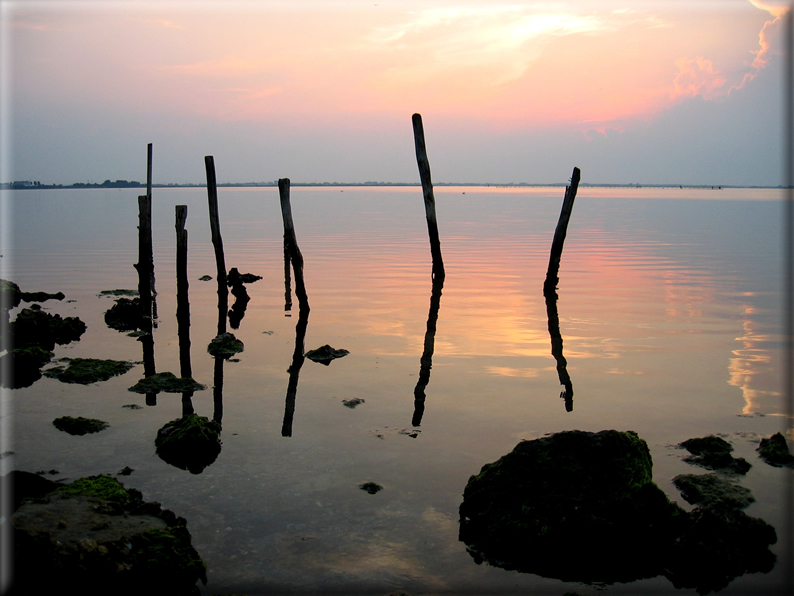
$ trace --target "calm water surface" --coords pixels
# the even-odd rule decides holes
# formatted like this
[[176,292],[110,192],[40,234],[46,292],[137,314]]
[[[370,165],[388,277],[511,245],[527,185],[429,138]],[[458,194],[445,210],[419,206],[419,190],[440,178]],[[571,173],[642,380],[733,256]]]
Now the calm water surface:
[[[183,411],[180,394],[158,394],[155,404],[133,411],[120,406],[145,403],[145,397],[126,390],[144,375],[142,364],[119,377],[91,386],[67,385],[46,377],[27,388],[5,392],[14,430],[3,449],[16,453],[1,460],[3,470],[59,470],[58,479],[135,469],[123,482],[187,519],[195,545],[208,565],[209,587],[213,593],[352,592],[592,594],[695,593],[676,589],[664,578],[604,586],[573,584],[476,564],[458,538],[458,509],[468,477],[514,448],[516,442],[563,430],[634,430],[647,441],[654,458],[654,480],[671,497],[690,510],[670,481],[677,474],[703,472],[685,463],[675,444],[692,437],[721,432],[754,467],[742,481],[758,500],[746,510],[784,532],[783,488],[792,470],[770,468],[756,457],[757,440],[784,428],[781,388],[781,193],[769,190],[579,189],[562,259],[557,308],[574,393],[573,412],[566,411],[551,347],[542,284],[564,189],[439,188],[435,191],[446,277],[440,301],[432,366],[421,425],[413,426],[414,399],[431,300],[431,264],[420,188],[402,188],[292,188],[292,206],[311,308],[305,340],[306,350],[326,344],[351,351],[328,367],[306,360],[300,372],[291,437],[282,436],[288,373],[295,345],[297,306],[285,317],[281,215],[276,189],[219,189],[220,214],[227,266],[264,277],[247,287],[251,299],[236,335],[246,345],[238,360],[223,365],[222,412],[213,401],[214,361],[205,351],[217,324],[217,285],[197,278],[216,274],[204,189],[154,189],[153,223],[158,322],[154,335],[157,370],[179,373],[176,309],[174,204],[188,204],[192,364],[195,379],[209,387],[191,400],[197,414],[223,417],[223,449],[216,462],[197,475],[169,466],[154,453],[156,431]],[[13,237],[3,256],[5,274],[25,291],[64,291],[68,301],[43,303],[50,312],[80,317],[89,327],[79,342],[56,348],[56,356],[142,360],[141,343],[104,325],[103,314],[114,302],[99,291],[137,287],[137,190],[11,191],[3,196],[12,207]],[[786,572],[781,560],[770,574],[749,574],[733,581],[723,594],[777,593]],[[99,434],[75,437],[56,430],[51,420],[64,415],[100,418],[112,426]],[[385,486],[372,496],[357,487],[368,480]],[[353,410],[341,403],[355,396],[366,401]]]

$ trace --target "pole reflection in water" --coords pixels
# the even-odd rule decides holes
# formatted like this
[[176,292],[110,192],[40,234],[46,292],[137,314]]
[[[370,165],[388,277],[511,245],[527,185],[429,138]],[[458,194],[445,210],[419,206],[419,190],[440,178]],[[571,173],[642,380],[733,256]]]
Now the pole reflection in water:
[[431,298],[423,351],[420,361],[420,370],[418,382],[414,390],[414,412],[411,424],[415,427],[420,427],[424,411],[426,394],[425,390],[429,382],[434,350],[434,344],[441,297],[445,276],[442,271],[441,274],[433,277]]
[[290,265],[291,267],[290,256],[290,250],[289,241],[285,231],[284,240],[284,265],[285,287],[285,316],[291,316],[292,302],[291,280]]
[[298,322],[296,326],[296,334],[295,347],[291,364],[288,369],[289,379],[285,403],[285,409],[284,418],[282,426],[282,436],[287,437],[291,437],[299,374],[305,360],[304,353],[304,344],[306,332],[308,324],[309,308],[300,305]]
[[571,380],[567,370],[567,362],[563,354],[563,341],[560,330],[557,306],[557,294],[554,292],[546,296],[546,305],[548,320],[548,327],[551,339],[551,352],[557,363],[557,370],[560,382],[565,387],[559,396],[564,400],[566,412],[571,412],[573,409],[573,389]]

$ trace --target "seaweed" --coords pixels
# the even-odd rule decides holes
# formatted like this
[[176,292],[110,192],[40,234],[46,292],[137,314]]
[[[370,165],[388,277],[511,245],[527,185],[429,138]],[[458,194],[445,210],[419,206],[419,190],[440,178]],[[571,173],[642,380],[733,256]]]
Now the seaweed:
[[207,389],[206,385],[201,384],[190,378],[182,378],[176,377],[172,372],[165,372],[161,373],[157,373],[140,380],[133,386],[128,389],[129,391],[144,394],[149,394],[162,392],[169,393],[183,393]]
[[77,358],[71,359],[65,358],[61,360],[68,362],[66,367],[61,365],[45,370],[43,374],[49,378],[53,378],[65,383],[86,385],[97,382],[106,381],[113,377],[126,373],[136,365],[132,362],[84,358]]

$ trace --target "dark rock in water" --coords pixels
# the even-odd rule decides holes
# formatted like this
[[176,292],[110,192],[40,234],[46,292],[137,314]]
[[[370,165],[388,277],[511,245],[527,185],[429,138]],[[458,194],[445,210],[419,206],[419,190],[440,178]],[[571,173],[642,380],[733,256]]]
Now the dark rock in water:
[[513,451],[492,464],[486,464],[478,475],[469,479],[460,508],[460,537],[476,561],[486,561],[497,566],[572,581],[631,581],[660,574],[659,562],[665,545],[669,545],[686,516],[685,512],[670,501],[652,481],[652,462],[647,445],[636,433],[610,430],[597,433],[570,431],[519,443]]
[[135,470],[126,465],[125,467],[117,472],[117,475],[122,475],[129,476]]
[[111,378],[125,373],[135,366],[132,362],[109,360],[81,358],[68,359],[61,359],[69,364],[65,367],[61,365],[45,370],[43,374],[47,377],[56,379],[65,383],[86,385],[97,382],[105,381]]
[[142,406],[135,404],[126,404],[121,407],[127,409],[134,410],[143,409]]
[[375,494],[382,490],[383,486],[373,482],[367,482],[359,484],[359,488],[371,494]]
[[706,508],[712,508],[718,506],[724,506],[739,509],[745,508],[755,501],[750,490],[737,485],[720,475],[713,473],[702,475],[679,475],[673,478],[673,483],[681,492],[683,497],[688,503]]
[[63,485],[56,482],[43,478],[38,474],[17,470],[13,470],[4,476],[0,477],[0,484],[3,495],[13,495],[12,500],[12,513],[27,499],[41,498]]
[[240,352],[244,351],[244,346],[243,342],[239,340],[231,333],[225,333],[217,336],[212,340],[208,346],[207,350],[210,355],[218,357],[228,358]]
[[263,278],[262,277],[254,274],[248,273],[240,274],[240,279],[243,283],[247,284],[249,283],[253,283]]
[[[0,386],[10,389],[28,387],[42,377],[41,368],[51,360],[53,353],[36,346],[25,348],[17,348],[0,357]],[[6,378],[2,373],[7,370],[10,374],[10,378]],[[7,367],[6,362],[10,363]]]
[[681,443],[680,446],[686,449],[693,455],[685,457],[684,461],[707,469],[739,474],[745,474],[753,466],[743,458],[735,458],[730,454],[733,449],[732,445],[723,439],[712,435],[707,437],[690,439]]
[[159,457],[169,464],[179,468],[187,470],[194,474],[198,474],[215,461],[221,450],[221,441],[220,436],[221,426],[218,422],[194,414],[190,414],[179,419],[173,420],[160,429],[155,441],[156,451]]
[[332,360],[342,357],[350,353],[349,351],[344,349],[335,349],[326,344],[314,350],[311,350],[305,353],[305,357],[315,362],[328,366]]
[[676,539],[667,564],[665,575],[677,588],[695,588],[700,595],[725,588],[733,579],[746,573],[768,573],[774,566],[776,557],[767,547],[777,541],[775,530],[763,520],[750,517],[740,510],[728,507],[696,508],[689,516],[689,524],[684,532]]
[[180,378],[169,372],[164,372],[155,374],[140,380],[134,386],[129,388],[128,391],[144,394],[149,394],[162,392],[169,393],[182,393],[207,389],[206,385],[201,384],[190,378]]
[[132,289],[115,289],[113,290],[104,290],[99,293],[99,296],[126,296],[135,297],[139,296],[139,291]]
[[352,409],[365,402],[365,400],[360,398],[353,398],[348,400],[344,399],[342,400],[342,404],[347,407]]
[[52,299],[61,301],[66,297],[61,291],[54,294],[43,292],[22,292],[20,295],[21,301],[28,302],[43,302]]
[[12,339],[12,345],[16,348],[23,348],[36,346],[48,351],[53,351],[56,344],[62,345],[79,340],[81,336],[86,330],[86,325],[78,317],[69,317],[63,318],[57,314],[53,315],[42,311],[39,305],[34,304],[30,308],[26,308],[19,312],[15,320],[11,323],[9,328]]
[[789,451],[786,440],[782,434],[779,432],[769,438],[762,439],[757,450],[761,458],[767,463],[773,466],[778,467],[786,466],[794,468],[794,458]]
[[105,312],[104,319],[107,326],[118,331],[123,332],[134,331],[143,328],[144,324],[139,298],[119,298],[111,308]]
[[76,417],[64,416],[54,420],[53,425],[60,430],[68,433],[72,435],[77,435],[81,436],[86,434],[99,432],[109,427],[109,423],[96,419],[89,419],[81,417]]
[[58,593],[66,586],[78,586],[80,594],[101,595],[110,594],[128,596],[146,593],[185,595],[196,593],[196,583],[200,578],[206,585],[206,567],[191,543],[185,520],[160,507],[159,503],[143,501],[141,493],[134,489],[127,489],[115,479],[108,476],[97,476],[78,480],[34,501],[22,504],[11,518],[15,542],[15,588],[18,593],[35,594]]
[[21,301],[21,290],[17,284],[8,280],[0,279],[0,308],[7,312],[9,310],[18,306]]
[[[460,537],[476,562],[569,581],[594,582],[626,582],[663,574],[673,581],[707,592],[746,572],[767,571],[774,558],[767,546],[775,540],[774,530],[763,521],[750,518],[739,511],[716,504],[713,510],[698,508],[689,514],[668,499],[652,481],[652,462],[646,443],[634,433],[610,430],[597,433],[569,431],[518,444],[512,452],[483,467],[479,475],[470,477],[460,509]],[[697,555],[698,543],[707,557]]]
[[200,281],[209,281],[213,279],[212,276],[208,275],[204,275],[199,278]]

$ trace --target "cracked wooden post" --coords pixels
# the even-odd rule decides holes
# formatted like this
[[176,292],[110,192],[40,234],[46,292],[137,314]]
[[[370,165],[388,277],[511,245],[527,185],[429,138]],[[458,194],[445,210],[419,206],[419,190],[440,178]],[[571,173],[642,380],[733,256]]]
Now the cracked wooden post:
[[441,252],[434,197],[429,164],[426,150],[422,119],[419,113],[412,116],[417,161],[423,192],[428,230],[433,264],[433,277],[444,277],[445,273]]
[[211,234],[216,260],[219,314],[217,331],[218,335],[226,333],[226,320],[228,308],[228,296],[227,279],[224,253],[219,221],[216,175],[213,156],[206,156],[205,160]]
[[569,222],[572,211],[577,190],[580,179],[580,168],[574,167],[571,179],[571,183],[566,188],[562,209],[555,232],[550,253],[550,258],[546,277],[543,288],[543,292],[545,297],[556,295],[556,288],[559,281],[558,276],[561,256]]
[[278,181],[280,201],[284,230],[284,241],[288,251],[294,274],[295,282],[295,292],[299,302],[299,308],[309,311],[309,305],[304,283],[303,270],[304,261],[297,243],[291,211],[290,196],[290,181],[287,177]]

